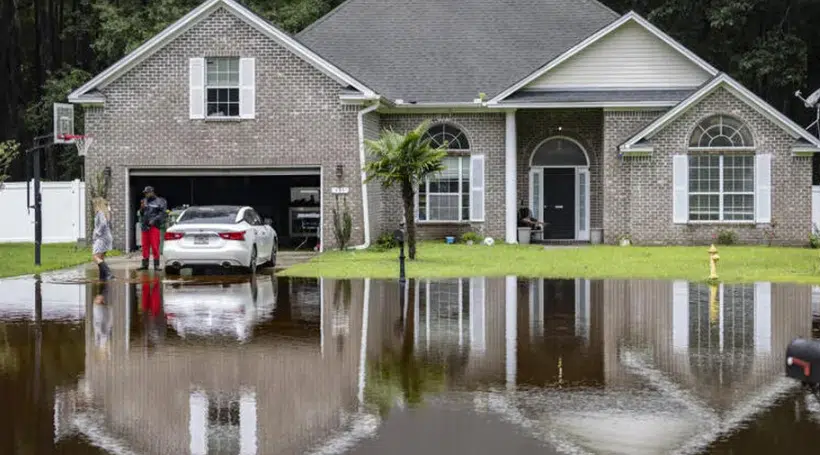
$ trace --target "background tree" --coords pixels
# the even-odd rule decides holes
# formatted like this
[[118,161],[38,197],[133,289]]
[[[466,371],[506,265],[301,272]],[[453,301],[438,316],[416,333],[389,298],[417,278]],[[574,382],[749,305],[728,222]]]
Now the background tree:
[[[5,34],[0,43],[0,110],[0,141],[13,139],[25,145],[35,136],[49,131],[51,124],[41,121],[52,114],[43,107],[57,98],[55,88],[76,88],[92,74],[97,74],[199,4],[204,0],[5,0],[0,5],[0,28]],[[794,120],[805,125],[813,121],[813,113],[793,97],[797,89],[809,94],[820,86],[820,0],[601,0],[619,14],[634,10],[720,70],[726,72]],[[340,4],[343,0],[239,0],[259,15],[291,33],[298,32]],[[45,157],[43,173],[45,179],[67,179],[81,174],[81,160],[74,151],[68,150]],[[11,180],[25,177],[24,160],[19,158],[10,170]],[[820,159],[816,167],[815,184],[820,184]]]
[[400,188],[407,234],[408,256],[413,261],[416,257],[415,196],[421,182],[428,176],[444,170],[443,159],[447,154],[445,147],[434,148],[431,144],[431,139],[425,135],[430,122],[424,122],[416,128],[403,135],[389,129],[383,130],[378,140],[365,140],[366,147],[372,159],[364,167],[367,177],[366,181],[379,180],[386,189],[395,186]]
[[9,178],[8,172],[11,165],[19,154],[19,144],[14,141],[6,141],[0,143],[0,190],[2,190],[4,182]]

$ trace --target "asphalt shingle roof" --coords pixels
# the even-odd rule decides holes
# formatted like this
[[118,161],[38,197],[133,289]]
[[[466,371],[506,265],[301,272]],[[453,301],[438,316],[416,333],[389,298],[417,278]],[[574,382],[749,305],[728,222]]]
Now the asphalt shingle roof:
[[623,102],[646,101],[671,102],[677,103],[685,99],[697,90],[691,89],[651,89],[643,90],[598,90],[576,91],[552,91],[540,90],[520,91],[511,95],[499,104],[530,103],[590,102]]
[[619,17],[616,13],[595,0],[349,0],[296,36],[298,40],[378,93],[392,100],[401,99],[407,102],[471,102],[482,92],[491,97],[509,87]]

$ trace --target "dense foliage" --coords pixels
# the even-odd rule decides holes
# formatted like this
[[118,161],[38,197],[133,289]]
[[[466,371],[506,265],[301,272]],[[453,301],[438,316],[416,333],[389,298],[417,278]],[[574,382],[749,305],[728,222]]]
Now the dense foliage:
[[[0,28],[8,33],[0,43],[0,94],[0,140],[15,139],[25,144],[35,135],[50,131],[51,125],[51,103],[64,98],[69,91],[109,65],[194,7],[202,0],[6,0],[0,7]],[[809,124],[812,115],[793,96],[795,89],[810,92],[820,86],[820,0],[604,0],[605,4],[620,13],[634,9],[721,70],[727,72],[800,123]],[[242,0],[251,9],[290,32],[299,31],[338,5],[341,0]],[[62,153],[51,154],[44,164],[47,179],[71,178],[79,175],[80,163],[72,149]],[[18,162],[11,171],[14,178],[23,178],[22,163]]]

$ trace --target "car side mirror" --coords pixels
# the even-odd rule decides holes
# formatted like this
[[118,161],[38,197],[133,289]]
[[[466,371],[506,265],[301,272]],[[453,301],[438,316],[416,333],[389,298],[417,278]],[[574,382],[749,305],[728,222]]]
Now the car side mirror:
[[267,225],[272,225],[273,222],[271,218],[264,218],[264,224]]

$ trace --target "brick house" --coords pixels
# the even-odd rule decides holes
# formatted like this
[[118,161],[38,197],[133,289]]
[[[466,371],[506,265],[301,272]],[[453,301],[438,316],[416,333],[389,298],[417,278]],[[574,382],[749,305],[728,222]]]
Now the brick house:
[[333,247],[332,209],[343,201],[352,209],[354,245],[367,246],[381,234],[393,230],[402,217],[398,193],[363,181],[364,139],[377,137],[382,128],[406,130],[429,118],[431,138],[450,147],[446,171],[419,186],[418,217],[422,237],[438,238],[471,230],[516,243],[519,207],[529,208],[537,218],[549,223],[547,238],[610,243],[625,235],[640,244],[703,243],[722,229],[732,229],[743,242],[760,242],[771,228],[778,243],[803,244],[811,228],[811,158],[820,148],[820,140],[633,12],[621,16],[594,0],[561,0],[488,2],[476,0],[441,1],[349,0],[294,37],[284,33],[232,0],[209,0],[69,95],[69,101],[85,106],[86,132],[97,139],[86,159],[86,173],[111,170],[115,244],[122,249],[134,247],[134,214],[142,184],[150,183],[174,203],[247,203],[272,219],[281,236],[318,236],[323,247]]

